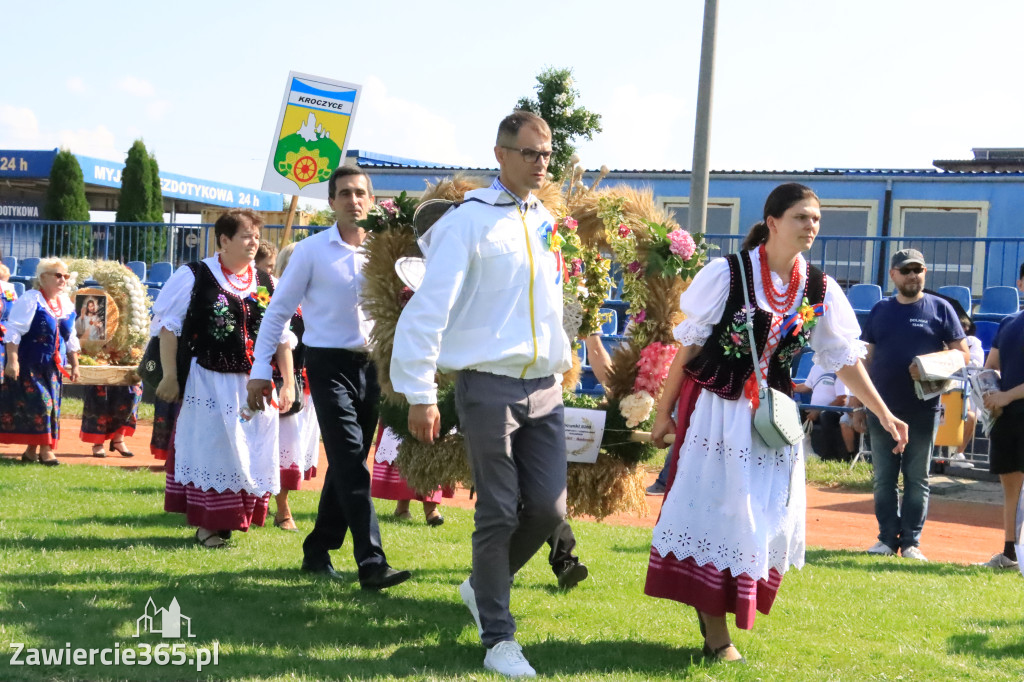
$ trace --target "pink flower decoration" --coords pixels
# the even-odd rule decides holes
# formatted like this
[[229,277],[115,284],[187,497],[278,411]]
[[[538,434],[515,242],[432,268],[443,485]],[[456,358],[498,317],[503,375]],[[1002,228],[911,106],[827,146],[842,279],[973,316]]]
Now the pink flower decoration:
[[634,316],[634,321],[639,324],[645,321],[646,317],[646,310],[642,310]]
[[634,393],[641,391],[647,392],[652,396],[658,397],[668,373],[669,368],[679,347],[673,344],[663,344],[659,342],[653,342],[643,349],[640,359],[637,364],[638,370],[634,385]]
[[396,203],[391,199],[383,199],[379,204],[380,208],[390,217],[396,217],[398,210]]
[[571,260],[570,276],[575,276],[579,275],[583,273],[583,262],[581,258],[576,258]]
[[624,238],[628,236],[631,232],[630,228],[624,224],[620,224],[618,228],[618,232],[619,236]]
[[640,271],[641,267],[641,263],[638,261],[634,261],[630,263],[627,266],[630,271],[635,274]]
[[670,242],[670,249],[671,253],[678,255],[684,260],[691,258],[696,250],[696,244],[692,237],[687,231],[680,229],[676,229],[667,235]]
[[571,217],[566,217],[563,222],[563,225],[568,229],[572,231],[576,230],[578,225],[577,221]]

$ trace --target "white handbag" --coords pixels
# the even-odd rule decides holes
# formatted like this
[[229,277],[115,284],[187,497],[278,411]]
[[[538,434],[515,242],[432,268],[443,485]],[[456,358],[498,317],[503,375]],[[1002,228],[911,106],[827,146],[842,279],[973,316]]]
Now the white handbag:
[[749,300],[743,257],[741,253],[738,257],[741,273],[741,280],[747,317],[747,327],[750,343],[750,353],[759,386],[758,392],[759,404],[753,415],[753,428],[768,447],[773,450],[777,450],[800,443],[804,435],[799,409],[795,401],[783,393],[768,386],[766,378],[761,370],[753,332],[753,315]]

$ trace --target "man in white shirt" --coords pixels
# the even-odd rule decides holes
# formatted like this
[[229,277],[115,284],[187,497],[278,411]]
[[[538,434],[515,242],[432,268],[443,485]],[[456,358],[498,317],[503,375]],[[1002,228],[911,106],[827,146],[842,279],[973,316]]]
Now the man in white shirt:
[[303,308],[305,357],[309,386],[328,460],[315,526],[304,542],[302,570],[341,579],[332,566],[329,551],[340,548],[347,531],[351,531],[360,584],[364,590],[379,590],[396,585],[410,578],[410,572],[394,570],[387,563],[370,494],[371,479],[366,462],[378,417],[379,387],[375,368],[366,351],[372,325],[358,304],[365,256],[361,247],[366,233],[356,222],[365,218],[374,201],[370,178],[356,167],[340,166],[329,179],[329,203],[336,216],[336,225],[298,243],[263,317],[248,388],[249,408],[262,410],[271,393],[273,339],[278,338],[300,304]]
[[467,192],[464,202],[441,218],[421,240],[427,263],[423,282],[402,313],[395,333],[391,378],[396,391],[404,394],[410,404],[409,431],[419,440],[432,443],[440,429],[435,371],[456,372],[456,405],[477,492],[471,578],[460,585],[460,594],[475,618],[486,652],[484,667],[509,676],[535,676],[515,639],[515,622],[509,610],[511,577],[533,556],[564,517],[566,509],[566,459],[560,373],[570,368],[570,344],[563,330],[558,240],[554,238],[554,219],[531,192],[543,185],[552,148],[550,128],[541,118],[519,110],[500,122],[495,150],[501,173],[490,188]]
[[[806,410],[807,421],[819,423],[819,427],[812,432],[811,439],[814,452],[823,460],[852,460],[855,450],[855,435],[849,416],[835,411]],[[801,393],[811,392],[810,405],[845,407],[850,393],[841,380],[833,372],[826,372],[821,366],[814,364],[809,372],[805,382],[794,387],[795,391]]]

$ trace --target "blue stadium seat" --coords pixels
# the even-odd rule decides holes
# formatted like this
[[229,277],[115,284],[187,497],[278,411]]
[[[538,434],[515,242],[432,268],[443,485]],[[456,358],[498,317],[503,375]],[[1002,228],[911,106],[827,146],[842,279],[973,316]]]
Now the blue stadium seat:
[[130,261],[125,264],[142,282],[146,282],[146,270],[147,270],[145,262],[141,261]]
[[1008,315],[1018,312],[1020,304],[1019,293],[1015,287],[1003,286],[994,286],[984,289],[978,309],[973,317],[974,322],[983,321],[998,322]]
[[170,277],[174,270],[173,265],[169,262],[157,262],[149,269],[148,280],[144,280],[147,285],[151,287],[162,287]]
[[603,314],[610,314],[610,320],[602,324],[601,329],[602,335],[615,335],[619,333],[618,322],[618,315],[616,310],[612,308],[606,308],[602,307],[599,312]]
[[15,290],[16,295],[20,298],[25,292],[26,288],[24,283],[20,282],[12,282],[13,286]]
[[991,348],[991,345],[998,330],[999,324],[993,321],[982,320],[980,321],[975,321],[976,330],[975,335],[980,341],[983,349],[987,355]]
[[17,270],[18,258],[11,256],[4,256],[1,260],[4,265],[9,269],[11,275],[17,274]]
[[847,297],[851,305],[855,312],[866,312],[870,311],[872,307],[882,299],[882,291],[880,286],[875,284],[862,284],[864,283],[851,286],[847,293]]
[[599,396],[603,396],[605,392],[603,387],[597,379],[591,367],[587,366],[582,369],[580,380],[576,389],[576,393],[584,395]]
[[814,351],[809,347],[805,347],[796,358],[793,365],[793,382],[799,384],[805,382],[813,364]]
[[970,316],[973,305],[971,291],[967,286],[951,285],[938,287],[937,293],[955,299],[963,308]]
[[29,257],[21,260],[18,264],[17,274],[18,276],[31,278],[35,276],[37,267],[40,260],[38,257]]
[[610,356],[614,356],[615,350],[627,340],[623,335],[601,335],[601,341]]

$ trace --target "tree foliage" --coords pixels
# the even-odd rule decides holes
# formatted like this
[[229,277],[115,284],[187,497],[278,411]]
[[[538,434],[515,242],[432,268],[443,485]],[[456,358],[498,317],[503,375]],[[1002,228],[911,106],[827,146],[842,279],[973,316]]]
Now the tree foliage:
[[148,152],[143,142],[140,138],[134,142],[127,155],[121,178],[121,186],[116,217],[117,223],[160,223],[156,225],[139,226],[119,225],[114,232],[114,242],[107,256],[124,262],[137,260],[149,263],[166,260],[168,228],[163,225],[163,206],[158,163]]
[[580,92],[574,88],[571,69],[547,68],[537,76],[536,99],[525,97],[518,99],[517,108],[529,111],[542,117],[551,128],[553,153],[548,170],[557,181],[562,181],[570,167],[570,160],[576,150],[573,141],[580,136],[592,141],[593,134],[601,132],[600,115],[575,104]]
[[[48,221],[71,221],[88,223],[90,219],[89,204],[86,196],[83,174],[76,158],[70,150],[62,149],[57,153],[52,166],[42,215]],[[55,225],[44,228],[42,250],[45,255],[67,255],[77,258],[86,257],[90,254],[91,238],[91,225]]]

